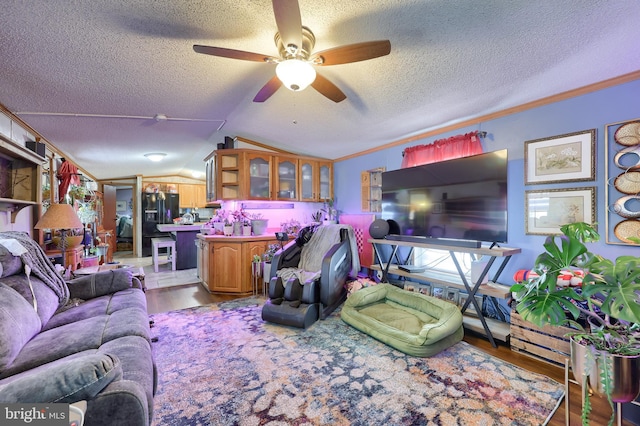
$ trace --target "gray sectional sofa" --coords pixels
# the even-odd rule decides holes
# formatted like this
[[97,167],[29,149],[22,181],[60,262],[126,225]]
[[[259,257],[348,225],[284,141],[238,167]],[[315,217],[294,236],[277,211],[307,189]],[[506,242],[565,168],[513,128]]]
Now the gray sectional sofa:
[[25,233],[3,232],[0,236],[0,403],[69,403],[87,401],[84,425],[150,425],[153,412],[153,402],[157,381],[157,375],[152,353],[146,299],[139,282],[128,269],[108,271],[65,282],[46,258],[43,251]]

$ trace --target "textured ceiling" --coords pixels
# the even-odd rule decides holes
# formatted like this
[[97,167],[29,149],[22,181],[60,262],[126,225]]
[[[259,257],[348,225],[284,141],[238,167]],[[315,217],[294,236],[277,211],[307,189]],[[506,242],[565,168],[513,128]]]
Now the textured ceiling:
[[[277,55],[273,38],[277,28],[270,0],[92,0],[43,1],[39,0],[3,0],[0,16],[0,101],[97,179],[136,175],[189,174],[193,170],[203,171],[203,159],[226,135],[239,136],[293,152],[333,159],[366,150],[441,126],[490,113],[636,71],[640,69],[640,1],[577,0],[507,1],[417,0],[299,1],[303,25],[311,27],[317,39],[314,51],[364,41],[390,39],[391,55],[363,62],[318,68],[319,73],[333,81],[348,97],[337,105],[310,88],[300,93],[281,88],[263,104],[251,102],[258,90],[274,75],[274,65],[195,54],[193,43]],[[212,121],[157,121],[152,119],[69,116],[57,114],[87,114],[152,117],[159,113],[172,118],[206,119]],[[149,162],[141,155],[154,151],[167,152],[166,160],[158,165]]]

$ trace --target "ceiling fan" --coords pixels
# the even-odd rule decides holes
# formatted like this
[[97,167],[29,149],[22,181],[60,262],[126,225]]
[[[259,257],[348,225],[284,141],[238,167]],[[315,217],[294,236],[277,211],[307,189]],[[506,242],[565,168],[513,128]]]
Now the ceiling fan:
[[275,36],[275,42],[279,52],[279,57],[225,48],[199,45],[194,45],[193,49],[198,53],[228,58],[276,64],[276,75],[265,84],[253,99],[254,102],[264,102],[271,96],[283,85],[292,91],[301,91],[310,85],[321,94],[335,102],[340,102],[347,97],[338,87],[326,78],[317,73],[313,66],[323,66],[343,64],[362,61],[388,55],[391,49],[390,40],[381,40],[358,43],[336,47],[312,54],[315,43],[315,36],[309,28],[302,26],[298,0],[272,0],[276,23],[278,30]]

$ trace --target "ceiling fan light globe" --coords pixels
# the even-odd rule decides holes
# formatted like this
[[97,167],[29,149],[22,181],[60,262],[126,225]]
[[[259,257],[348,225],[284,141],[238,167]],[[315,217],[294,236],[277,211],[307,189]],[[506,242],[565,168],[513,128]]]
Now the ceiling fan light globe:
[[299,91],[303,90],[313,83],[316,77],[316,72],[312,65],[307,62],[297,59],[289,59],[279,63],[276,67],[276,74],[285,87],[293,91]]

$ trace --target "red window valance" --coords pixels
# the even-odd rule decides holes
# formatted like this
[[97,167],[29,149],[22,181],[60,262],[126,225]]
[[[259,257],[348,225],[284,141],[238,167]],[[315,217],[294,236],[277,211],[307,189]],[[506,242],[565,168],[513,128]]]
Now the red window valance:
[[463,135],[459,135],[444,139],[437,140],[430,144],[425,144],[407,148],[403,152],[402,168],[404,168],[458,158],[479,154],[483,152],[479,134],[477,130]]

